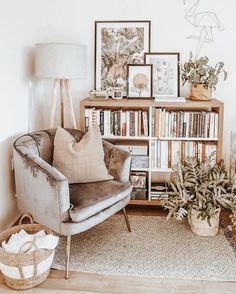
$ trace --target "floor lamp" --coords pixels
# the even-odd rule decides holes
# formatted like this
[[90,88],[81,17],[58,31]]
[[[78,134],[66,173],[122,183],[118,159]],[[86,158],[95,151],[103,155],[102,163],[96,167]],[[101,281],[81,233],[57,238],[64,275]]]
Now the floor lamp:
[[76,129],[76,123],[73,108],[72,98],[70,88],[70,79],[81,79],[85,78],[86,66],[86,46],[77,44],[49,43],[42,43],[40,44],[36,44],[35,49],[35,77],[41,78],[54,79],[54,85],[52,98],[51,105],[51,110],[49,127],[52,128],[56,125],[54,125],[56,113],[56,108],[58,97],[59,95],[60,101],[60,118],[61,126],[64,127],[65,123],[65,106],[67,106],[70,119],[72,127]]

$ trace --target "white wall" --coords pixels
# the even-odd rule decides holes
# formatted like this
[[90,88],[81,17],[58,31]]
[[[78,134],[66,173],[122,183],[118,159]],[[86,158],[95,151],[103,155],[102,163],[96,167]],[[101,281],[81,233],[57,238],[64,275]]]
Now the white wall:
[[[11,147],[13,139],[20,134],[28,131],[28,105],[31,94],[29,88],[29,79],[33,80],[32,73],[33,48],[35,43],[42,42],[72,42],[86,44],[88,48],[88,78],[84,81],[73,82],[72,86],[75,110],[78,119],[79,100],[83,99],[93,87],[94,69],[94,20],[152,20],[152,51],[180,51],[182,62],[187,59],[190,50],[194,51],[196,46],[196,40],[187,40],[187,36],[198,33],[198,29],[193,27],[185,20],[184,15],[188,8],[193,4],[194,0],[186,0],[186,5],[183,4],[183,0],[90,0],[83,1],[73,0],[0,0],[0,74],[1,78],[0,137],[0,229],[4,228],[17,216],[17,212],[14,197],[13,175],[11,171]],[[201,0],[199,10],[211,10],[216,12],[225,27],[223,31],[214,30],[214,43],[205,45],[201,53],[210,57],[212,63],[223,60],[229,73],[228,81],[219,83],[215,96],[225,102],[225,133],[224,152],[229,154],[229,135],[231,129],[236,129],[236,121],[234,108],[236,104],[233,91],[236,80],[236,61],[235,57],[236,47],[236,21],[235,16],[236,4],[235,0]],[[36,108],[33,119],[35,129],[47,127],[47,121],[49,108],[48,103],[50,97],[52,84],[47,81],[34,81],[34,96]],[[181,94],[187,94],[189,88],[185,88]]]

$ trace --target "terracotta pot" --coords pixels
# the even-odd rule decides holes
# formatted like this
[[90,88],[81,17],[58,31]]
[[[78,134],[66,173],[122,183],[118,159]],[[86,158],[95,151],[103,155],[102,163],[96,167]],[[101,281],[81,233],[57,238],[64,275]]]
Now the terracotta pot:
[[209,89],[204,88],[203,84],[198,84],[196,87],[192,86],[191,85],[190,98],[191,100],[202,101],[208,101],[212,99],[212,88],[207,88]]
[[210,221],[211,225],[210,227],[207,221],[208,220],[201,220],[201,218],[197,218],[199,211],[198,211],[194,209],[190,209],[190,210],[188,213],[188,222],[191,228],[191,231],[197,235],[202,236],[216,236],[219,230],[219,226],[220,208],[219,210],[215,216],[216,217],[212,217]]

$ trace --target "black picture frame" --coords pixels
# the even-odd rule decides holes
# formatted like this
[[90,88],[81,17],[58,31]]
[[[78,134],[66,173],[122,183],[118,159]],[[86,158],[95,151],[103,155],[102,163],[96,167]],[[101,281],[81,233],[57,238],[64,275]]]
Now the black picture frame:
[[[153,64],[153,96],[156,98],[170,98],[170,97],[174,98],[180,96],[180,72],[179,68],[180,52],[147,52],[143,55],[145,55],[145,63],[149,64]],[[167,74],[168,82],[162,80],[162,75]]]

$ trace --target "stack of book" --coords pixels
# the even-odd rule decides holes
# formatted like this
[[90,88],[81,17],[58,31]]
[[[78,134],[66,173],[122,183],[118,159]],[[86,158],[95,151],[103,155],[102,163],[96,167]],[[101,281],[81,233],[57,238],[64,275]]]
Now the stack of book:
[[151,188],[151,200],[163,200],[168,199],[169,195],[168,196],[169,188],[169,187],[167,183],[152,183]]
[[146,172],[136,172],[132,171],[130,175],[130,179],[133,186],[133,189],[131,193],[131,199],[142,200],[146,200],[147,198],[146,178],[147,177]]
[[117,110],[109,110],[90,108],[85,108],[85,130],[87,131],[90,126],[97,124],[100,128],[101,135],[108,136],[148,136],[148,115],[147,111],[137,110],[124,111],[123,109]]
[[152,114],[152,137],[169,138],[181,137],[184,138],[205,138],[216,139],[218,135],[218,125],[219,121],[218,117],[218,113],[214,112],[196,111],[169,111],[164,108],[156,108]]
[[184,141],[183,141],[167,141],[151,140],[151,167],[154,168],[167,169],[172,167],[179,162],[184,161],[188,157],[196,157],[199,161],[203,161],[214,154],[213,161],[217,160],[216,159],[216,150],[217,148],[215,143],[209,142]]

